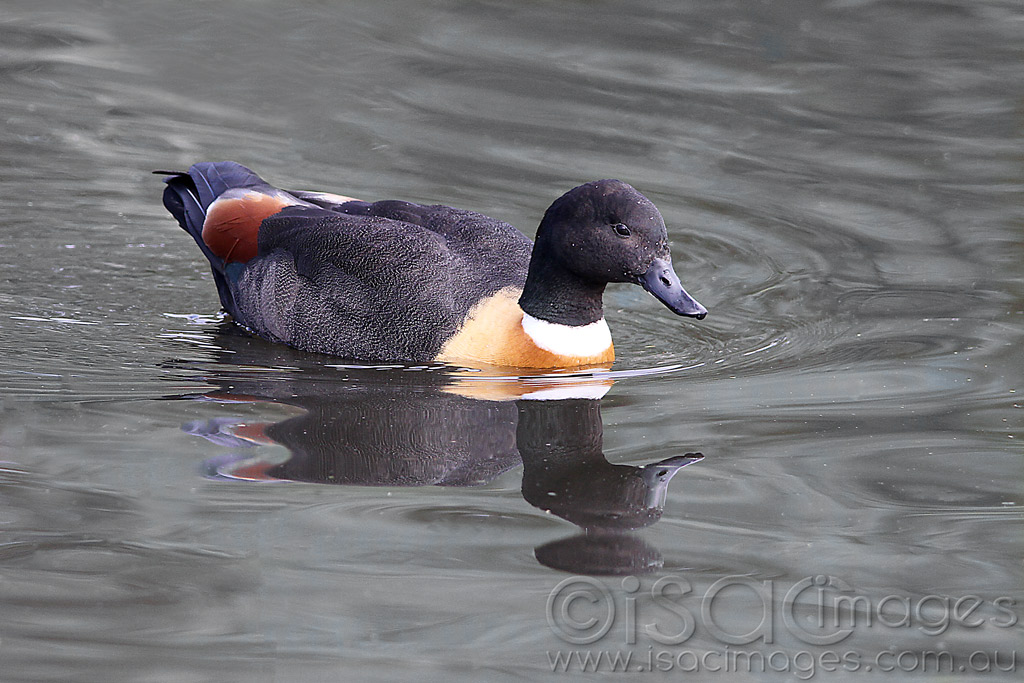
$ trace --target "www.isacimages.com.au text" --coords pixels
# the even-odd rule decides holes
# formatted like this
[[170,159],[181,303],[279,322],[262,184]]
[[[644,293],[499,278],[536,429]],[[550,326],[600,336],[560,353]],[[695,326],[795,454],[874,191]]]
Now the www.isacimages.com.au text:
[[650,672],[711,673],[788,673],[807,681],[819,672],[905,672],[963,674],[1017,671],[1017,650],[978,650],[968,653],[954,653],[938,650],[886,650],[870,655],[854,650],[813,652],[805,650],[793,652],[778,650],[767,652],[729,649],[697,652],[690,650],[671,651],[651,647],[644,650],[569,650],[547,651],[548,662],[553,672],[608,672],[637,673]]

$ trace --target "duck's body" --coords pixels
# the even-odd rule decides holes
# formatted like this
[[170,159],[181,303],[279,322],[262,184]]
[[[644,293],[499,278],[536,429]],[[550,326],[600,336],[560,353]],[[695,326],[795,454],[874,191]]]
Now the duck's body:
[[[481,214],[440,205],[426,206],[397,201],[369,203],[333,194],[279,191],[239,164],[224,162],[193,165],[187,173],[170,174],[163,202],[209,258],[224,308],[241,324],[261,336],[305,350],[370,361],[483,363],[524,367],[570,367],[610,363],[615,356],[600,302],[606,281],[653,280],[642,284],[658,296],[659,282],[671,291],[673,282],[683,297],[667,304],[681,314],[702,317],[706,312],[681,289],[667,260],[663,221],[654,206],[629,186],[617,181],[600,181],[575,189],[551,206],[538,233],[537,247],[512,226]],[[626,194],[626,208],[641,208],[644,221],[659,224],[662,236],[631,259],[616,253],[628,238],[590,235],[626,221],[615,216],[581,217],[579,203],[565,199],[580,192],[619,203],[615,193]],[[558,230],[566,220],[601,223],[578,230]],[[598,273],[572,264],[572,260],[596,261]],[[632,228],[643,237],[643,227]]]

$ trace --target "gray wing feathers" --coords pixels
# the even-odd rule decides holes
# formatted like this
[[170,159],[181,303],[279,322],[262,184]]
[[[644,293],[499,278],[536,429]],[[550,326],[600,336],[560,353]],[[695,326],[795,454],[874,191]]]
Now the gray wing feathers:
[[264,222],[260,232],[259,256],[249,263],[233,287],[242,323],[257,333],[302,349],[364,360],[430,361],[460,325],[471,307],[480,299],[510,285],[523,286],[531,243],[512,227],[468,211],[438,217],[445,231],[431,229],[429,214],[420,225],[377,216],[350,216],[316,209],[290,208]]

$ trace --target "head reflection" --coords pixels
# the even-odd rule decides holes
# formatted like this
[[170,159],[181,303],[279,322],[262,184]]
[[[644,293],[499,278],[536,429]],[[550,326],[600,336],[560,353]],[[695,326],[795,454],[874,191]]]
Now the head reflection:
[[[537,561],[554,569],[585,574],[628,574],[654,570],[662,565],[661,554],[633,532],[660,520],[670,480],[683,467],[702,458],[700,454],[679,455],[642,466],[609,464],[602,451],[601,398],[613,382],[606,378],[498,378],[490,380],[456,377],[446,373],[387,371],[354,368],[328,369],[318,378],[304,372],[292,381],[265,372],[237,373],[218,382],[223,390],[204,397],[227,401],[269,401],[302,409],[298,415],[269,424],[219,418],[185,424],[185,429],[235,451],[207,462],[207,472],[219,478],[293,481],[370,486],[479,486],[522,464],[522,495],[529,504],[576,524],[580,532],[535,548]],[[248,447],[269,442],[286,447],[287,456],[264,460],[266,450]]]
[[524,467],[522,490],[525,500],[536,507],[554,514],[579,526],[583,533],[548,543],[536,549],[535,554],[539,562],[554,569],[587,574],[630,574],[655,570],[663,564],[660,553],[631,532],[654,523],[661,517],[670,480],[684,466],[701,459],[703,455],[690,453],[641,466],[612,464],[607,461],[602,450],[602,425],[599,400],[566,399],[557,401],[527,400],[517,401],[519,413],[517,442]]

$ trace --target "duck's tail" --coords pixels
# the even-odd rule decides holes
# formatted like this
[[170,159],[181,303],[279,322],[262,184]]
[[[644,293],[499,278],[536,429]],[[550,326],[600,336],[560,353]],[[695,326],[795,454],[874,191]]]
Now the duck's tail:
[[[263,217],[245,215],[250,220],[240,220],[233,205],[240,204],[245,211],[247,191],[255,191],[255,197],[265,199],[279,192],[249,169],[235,162],[195,163],[187,172],[157,171],[153,173],[167,176],[162,202],[182,228],[190,234],[209,261],[223,306],[230,313],[235,314],[235,307],[228,281],[227,266],[233,262],[244,262],[255,255],[258,229]],[[226,216],[211,216],[211,206],[224,195],[237,201],[219,204]]]

